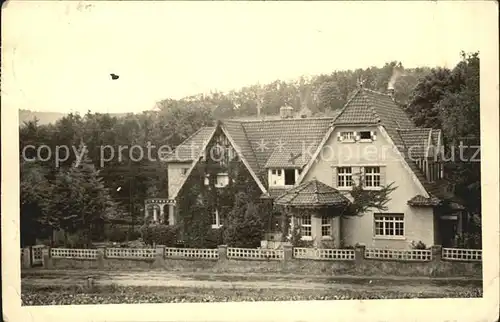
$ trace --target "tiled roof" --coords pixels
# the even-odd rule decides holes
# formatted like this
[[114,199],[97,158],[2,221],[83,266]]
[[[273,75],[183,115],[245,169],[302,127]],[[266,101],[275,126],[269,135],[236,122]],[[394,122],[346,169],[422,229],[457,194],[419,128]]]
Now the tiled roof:
[[414,129],[399,129],[398,131],[405,146],[408,151],[409,157],[414,160],[422,158],[425,156],[425,152],[428,147],[429,139],[429,135],[432,129],[422,128],[416,128]]
[[285,147],[276,147],[268,160],[265,165],[265,168],[302,168],[310,159],[310,154],[306,153],[303,153],[301,146],[287,146]]
[[410,168],[429,194],[436,197],[440,196],[440,187],[434,183],[428,181],[415,162],[410,159],[409,152],[401,135],[399,130],[410,130],[417,129],[403,109],[395,103],[390,95],[373,91],[365,88],[359,88],[343,108],[339,116],[334,120],[334,125],[364,124],[378,124],[383,126]]
[[324,207],[348,205],[350,202],[341,192],[317,180],[312,180],[301,184],[287,191],[282,195],[275,199],[275,203],[281,205],[300,207]]
[[300,157],[294,160],[305,164],[301,159],[305,159],[305,163],[318,146],[333,121],[333,117],[326,117],[324,118],[302,118],[271,120],[255,121],[242,121],[241,124],[245,132],[257,160],[261,175],[265,175],[265,170],[266,164],[273,154],[271,163],[277,166],[287,162],[291,151],[295,155],[303,150],[306,152]]
[[268,189],[267,194],[263,195],[262,198],[273,198],[273,199],[284,194],[287,190],[286,188],[284,188],[272,187]]
[[[413,159],[417,156],[423,155],[428,141],[430,129],[424,129],[416,128],[402,108],[395,103],[391,96],[363,88],[359,88],[351,97],[347,103],[337,114],[330,117],[317,118],[267,119],[248,120],[234,119],[221,122],[222,126],[228,133],[253,172],[262,180],[267,178],[266,168],[273,167],[303,167],[310,159],[332,124],[337,125],[375,124],[383,126],[412,171],[432,198],[436,197],[441,198],[441,191],[439,185],[428,181]],[[203,145],[214,132],[214,127],[204,127],[194,134],[178,147],[169,161],[189,161],[200,152]],[[436,144],[440,134],[440,130],[432,130],[431,135],[432,144]],[[418,147],[409,150],[413,145]]]
[[204,144],[206,144],[208,140],[214,131],[216,127],[202,127],[183,142],[171,153],[166,157],[166,162],[187,162],[195,160],[198,155],[202,152]]
[[414,197],[407,202],[409,206],[429,206],[431,207],[439,205],[442,202],[437,198],[433,197],[429,198],[424,197],[420,195],[418,195]]
[[251,169],[257,174],[259,173],[259,166],[254,152],[251,146],[247,136],[241,122],[235,121],[224,121],[223,126],[233,140],[239,151],[247,161]]

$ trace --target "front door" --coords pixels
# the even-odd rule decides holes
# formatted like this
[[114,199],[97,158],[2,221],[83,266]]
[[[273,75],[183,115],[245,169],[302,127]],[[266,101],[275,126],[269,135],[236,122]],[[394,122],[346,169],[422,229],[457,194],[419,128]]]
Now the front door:
[[440,231],[442,246],[445,247],[455,247],[456,245],[455,238],[457,234],[457,220],[447,219],[441,219],[440,224]]

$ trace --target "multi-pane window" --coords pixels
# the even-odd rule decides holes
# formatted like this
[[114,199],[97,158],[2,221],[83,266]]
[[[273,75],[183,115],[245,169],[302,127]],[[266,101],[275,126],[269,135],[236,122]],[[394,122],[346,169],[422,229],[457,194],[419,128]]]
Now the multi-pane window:
[[352,185],[352,168],[350,167],[339,167],[337,170],[338,187],[351,187]]
[[218,228],[223,225],[221,225],[220,218],[219,214],[217,210],[215,210],[212,214],[212,228]]
[[396,236],[404,236],[404,214],[374,214],[375,230],[375,236],[379,237]]
[[331,236],[331,218],[329,217],[323,216],[321,219],[321,236],[323,237],[327,236]]
[[342,141],[354,141],[355,137],[355,136],[354,132],[350,131],[345,131],[347,132],[342,132],[340,133],[340,137]]
[[365,167],[364,170],[365,175],[364,176],[364,185],[367,187],[380,187],[381,185],[380,167]]
[[298,223],[300,228],[301,236],[304,237],[308,237],[312,236],[311,221],[311,216],[303,216],[298,218]]

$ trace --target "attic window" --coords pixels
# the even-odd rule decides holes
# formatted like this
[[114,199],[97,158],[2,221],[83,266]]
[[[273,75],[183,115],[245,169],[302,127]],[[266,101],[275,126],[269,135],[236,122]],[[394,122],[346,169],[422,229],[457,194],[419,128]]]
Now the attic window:
[[294,185],[295,183],[295,169],[286,169],[284,170],[285,180],[285,185]]
[[363,140],[370,140],[372,139],[372,135],[371,131],[361,131],[360,133],[359,131],[360,139]]

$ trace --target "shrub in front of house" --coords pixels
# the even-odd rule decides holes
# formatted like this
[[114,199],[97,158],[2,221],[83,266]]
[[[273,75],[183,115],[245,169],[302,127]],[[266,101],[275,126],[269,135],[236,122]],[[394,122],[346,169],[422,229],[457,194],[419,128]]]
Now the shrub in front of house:
[[169,247],[173,247],[176,245],[178,237],[178,226],[173,226],[158,224],[150,224],[148,225],[143,225],[140,230],[141,236],[144,243],[151,246],[154,245],[163,245]]
[[227,245],[232,247],[251,248],[259,247],[264,234],[264,224],[258,210],[258,207],[252,202],[243,193],[239,193],[236,197],[235,203],[232,210],[228,215],[227,226],[224,235],[224,240]]

